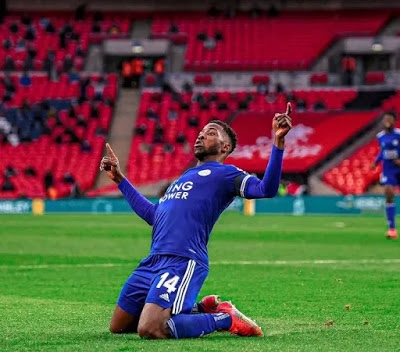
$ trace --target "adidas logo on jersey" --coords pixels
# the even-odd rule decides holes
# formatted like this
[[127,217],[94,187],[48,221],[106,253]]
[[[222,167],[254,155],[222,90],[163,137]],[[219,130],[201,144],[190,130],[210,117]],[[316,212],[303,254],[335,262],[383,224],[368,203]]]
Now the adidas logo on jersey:
[[164,293],[164,294],[159,295],[160,298],[168,302],[170,302],[169,296],[168,293]]

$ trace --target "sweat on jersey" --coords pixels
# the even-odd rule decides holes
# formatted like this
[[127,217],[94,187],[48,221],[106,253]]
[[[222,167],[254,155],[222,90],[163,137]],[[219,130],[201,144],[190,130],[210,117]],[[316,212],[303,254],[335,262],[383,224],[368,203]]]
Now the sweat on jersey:
[[383,165],[383,173],[386,174],[392,172],[398,172],[400,169],[393,161],[400,158],[400,129],[395,128],[389,132],[382,131],[377,134],[377,138],[380,146],[380,152],[376,158],[375,161],[376,164],[382,161]]
[[282,166],[283,150],[273,146],[270,159],[266,171],[262,180],[250,175],[232,165],[227,165],[216,162],[207,162],[187,170],[176,180],[170,185],[165,194],[155,205],[150,202],[133,187],[126,178],[118,186],[120,190],[134,211],[149,224],[153,226],[152,235],[151,254],[177,255],[189,258],[208,268],[208,257],[207,244],[213,227],[220,215],[232,202],[236,196],[250,199],[275,197],[279,186]]

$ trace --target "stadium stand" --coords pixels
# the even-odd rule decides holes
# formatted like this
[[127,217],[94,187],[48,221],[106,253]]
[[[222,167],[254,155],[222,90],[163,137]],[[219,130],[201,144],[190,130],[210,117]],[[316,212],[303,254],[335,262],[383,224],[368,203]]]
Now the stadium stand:
[[128,177],[138,184],[152,183],[164,179],[171,179],[178,175],[188,164],[192,159],[192,147],[199,131],[199,128],[213,118],[226,120],[232,112],[233,105],[237,108],[237,102],[229,103],[229,92],[217,93],[210,103],[211,93],[202,95],[206,100],[192,102],[192,94],[188,93],[178,94],[144,92],[142,97],[135,129],[128,166]]
[[110,75],[107,84],[100,75],[96,74],[90,76],[90,81],[86,83],[85,76],[80,75],[76,79],[72,78],[67,74],[62,74],[57,81],[51,80],[47,75],[40,73],[33,73],[26,76],[28,80],[26,84],[22,79],[23,75],[13,74],[0,75],[0,80],[4,83],[0,87],[0,97],[2,97],[6,107],[20,107],[23,101],[28,100],[31,104],[38,103],[47,99],[72,99],[82,96],[86,99],[94,99],[101,89],[102,98],[114,101],[116,99],[117,75]]
[[[89,74],[82,72],[89,45],[93,43],[99,43],[107,38],[125,38],[130,33],[132,16],[107,14],[99,17],[92,13],[83,20],[77,20],[72,12],[43,11],[26,14],[11,14],[5,17],[1,23],[0,48],[0,96],[2,100],[0,120],[0,141],[2,152],[0,163],[0,198],[37,197],[57,198],[69,196],[72,190],[77,193],[84,192],[93,187],[97,176],[98,164],[111,121],[113,108],[117,97],[118,76],[114,74],[104,75],[97,73]],[[45,187],[44,181],[47,171],[51,171],[53,181],[51,186]],[[12,175],[6,170],[13,169]]]
[[[0,193],[0,198],[30,197],[28,198],[43,197],[57,198],[70,195],[72,187],[78,186],[81,193],[93,187],[106,136],[111,122],[113,107],[117,92],[117,75],[110,74],[103,79],[96,75],[81,78],[80,82],[71,83],[64,76],[57,82],[48,81],[46,76],[32,76],[37,78],[28,90],[21,89],[16,79],[17,90],[9,105],[2,108],[0,120],[0,142],[2,146],[2,156],[0,166],[0,186],[7,180],[13,185],[12,189]],[[50,169],[53,181],[45,187],[45,175]],[[17,172],[12,176],[7,178],[7,170],[10,166]],[[69,173],[71,177],[66,177]]]
[[75,20],[73,13],[54,13],[44,14],[34,14],[26,18],[15,15],[6,16],[0,27],[0,54],[1,70],[10,71],[34,70],[39,71],[49,71],[54,64],[58,72],[67,72],[74,68],[79,71],[83,69],[84,61],[90,43],[99,42],[106,38],[126,37],[130,30],[131,24],[128,16],[105,16],[100,20],[95,20],[92,16],[82,21]]
[[327,172],[323,176],[323,180],[343,194],[353,194],[357,195],[365,193],[371,184],[378,181],[381,170],[381,166],[377,167],[374,171],[371,171],[370,166],[379,152],[379,147],[377,141],[372,141],[359,149],[352,155],[344,160],[338,165]]
[[294,70],[308,69],[311,65],[334,40],[347,35],[374,35],[379,31],[389,18],[390,12],[386,10],[370,11],[355,11],[343,10],[335,12],[335,17],[330,11],[289,12],[281,12],[278,17],[252,19],[247,15],[237,16],[231,19],[221,18],[209,18],[205,14],[195,13],[178,14],[158,17],[153,21],[152,30],[152,38],[168,38],[176,42],[187,42],[187,48],[185,62],[185,69],[191,71],[204,71],[215,70],[219,71]]
[[[313,136],[319,136],[310,139],[310,143],[324,143],[323,148],[314,159],[301,160],[298,166],[295,161],[285,164],[288,171],[299,171],[303,171],[310,167],[367,124],[376,116],[376,112],[364,114],[350,113],[333,113],[328,111],[342,109],[344,102],[354,98],[358,93],[352,89],[340,90],[308,90],[294,91],[290,93],[279,93],[267,95],[252,91],[217,91],[205,90],[196,93],[165,93],[143,92],[135,128],[128,166],[128,174],[135,184],[153,183],[161,179],[167,180],[175,177],[193,160],[191,148],[196,138],[200,128],[210,120],[216,118],[226,121],[240,111],[240,115],[234,119],[233,126],[238,132],[240,141],[247,143],[244,134],[249,130],[248,126],[264,126],[265,113],[270,114],[276,111],[284,111],[288,99],[303,99],[309,107],[304,113],[296,115],[296,124],[304,127],[313,129]],[[253,169],[255,164],[260,165],[264,168],[266,160],[260,160],[253,165],[245,161],[237,163],[243,167]],[[320,112],[315,112],[314,105],[317,101],[324,102],[325,108]],[[264,129],[256,129],[257,133],[268,133],[268,127]],[[343,128],[335,129],[336,124],[343,124]],[[332,133],[333,138],[326,139],[327,133]]]
[[[274,79],[274,71],[284,70],[291,71],[309,70],[313,64],[332,43],[345,36],[375,36],[392,17],[389,10],[340,10],[335,12],[314,10],[316,11],[281,11],[279,16],[252,18],[240,12],[232,18],[210,17],[200,12],[152,13],[151,38],[167,38],[173,42],[186,44],[184,70],[193,72],[194,92],[159,92],[163,82],[169,76],[166,67],[167,58],[158,58],[149,69],[142,58],[124,58],[120,68],[124,88],[144,88],[135,125],[127,168],[129,178],[137,185],[151,184],[161,180],[171,180],[193,162],[192,147],[200,128],[210,120],[215,118],[232,123],[245,145],[256,145],[257,136],[246,137],[246,132],[253,123],[263,125],[263,116],[285,110],[287,102],[291,101],[296,112],[297,124],[307,131],[312,130],[306,142],[298,139],[302,151],[318,144],[318,154],[289,158],[285,162],[285,172],[305,172],[317,164],[372,121],[378,115],[376,110],[360,113],[345,110],[360,96],[356,88],[332,87],[328,71],[308,72],[307,81],[311,87],[271,90],[270,84]],[[10,177],[15,190],[0,193],[0,197],[39,196],[63,197],[71,193],[71,185],[62,183],[63,176],[72,169],[77,170],[73,176],[83,191],[89,191],[94,185],[97,174],[97,166],[112,117],[113,106],[117,99],[118,77],[110,74],[104,81],[99,73],[90,75],[89,81],[83,69],[90,43],[100,43],[107,38],[127,38],[131,29],[131,20],[136,14],[106,14],[97,19],[91,13],[84,21],[75,19],[72,13],[32,13],[28,19],[14,14],[6,17],[1,25],[0,70],[0,96],[3,101],[0,120],[0,141],[4,146],[5,154],[14,156],[17,174]],[[359,165],[359,160],[374,152],[373,146],[368,146],[344,165],[325,174],[323,179],[342,192],[348,192],[357,185],[356,192],[364,192],[377,175],[364,175],[353,165]],[[217,87],[211,71],[245,71],[250,77],[251,86],[232,89]],[[363,83],[370,85],[386,84],[386,72],[377,70],[363,73]],[[240,152],[239,146],[234,164],[257,171],[260,165],[264,165],[268,156],[256,157],[251,161],[236,157]],[[48,168],[54,171],[55,191],[51,196],[45,190],[42,181]],[[5,172],[14,159],[6,155],[0,163],[0,185],[6,181]],[[399,94],[385,101],[381,108],[400,108]],[[35,175],[26,176],[21,168],[26,157],[31,160]],[[95,103],[100,117],[93,117],[90,112]],[[87,141],[91,149],[83,151],[82,141]],[[71,109],[80,120],[68,117]],[[345,173],[345,182],[336,176]],[[28,117],[21,123],[21,115]],[[70,142],[76,137],[80,142]]]

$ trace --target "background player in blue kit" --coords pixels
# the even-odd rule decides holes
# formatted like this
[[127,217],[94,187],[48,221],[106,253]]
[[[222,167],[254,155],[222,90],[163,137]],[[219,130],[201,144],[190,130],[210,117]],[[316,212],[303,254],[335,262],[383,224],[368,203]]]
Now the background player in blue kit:
[[395,223],[395,218],[394,187],[400,185],[400,129],[395,128],[396,114],[391,112],[388,112],[383,115],[383,124],[384,130],[377,134],[377,137],[381,150],[372,166],[373,170],[378,163],[382,161],[382,172],[381,183],[385,186],[386,206],[386,215],[389,228],[385,236],[390,239],[397,239],[398,235]]
[[221,214],[237,196],[248,198],[266,198],[275,196],[279,187],[283,158],[284,138],[292,127],[290,115],[291,107],[289,102],[286,113],[275,115],[272,122],[274,141],[269,162],[262,181],[231,165],[222,164],[229,154],[235,149],[237,138],[230,126],[218,120],[210,121],[199,134],[194,146],[194,153],[198,161],[197,166],[187,170],[168,188],[164,195],[155,206],[143,197],[129,182],[121,172],[117,158],[107,143],[108,157],[103,157],[100,167],[115,182],[134,211],[149,224],[153,226],[150,255],[143,260],[128,279],[122,289],[110,325],[110,330],[115,333],[138,332],[141,337],[154,338],[178,338],[199,337],[215,331],[226,331],[243,336],[263,336],[261,328],[254,322],[239,311],[229,302],[223,302],[218,305],[213,313],[192,314],[192,309],[209,270],[207,246],[212,229]]

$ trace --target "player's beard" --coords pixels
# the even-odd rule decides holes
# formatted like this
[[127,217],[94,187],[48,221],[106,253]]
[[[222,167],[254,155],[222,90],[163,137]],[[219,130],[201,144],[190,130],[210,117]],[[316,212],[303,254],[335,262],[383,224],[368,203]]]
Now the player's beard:
[[216,145],[212,146],[207,149],[204,148],[204,147],[199,150],[195,151],[195,157],[200,161],[204,161],[205,158],[209,156],[218,155],[219,152],[218,147],[219,146]]

